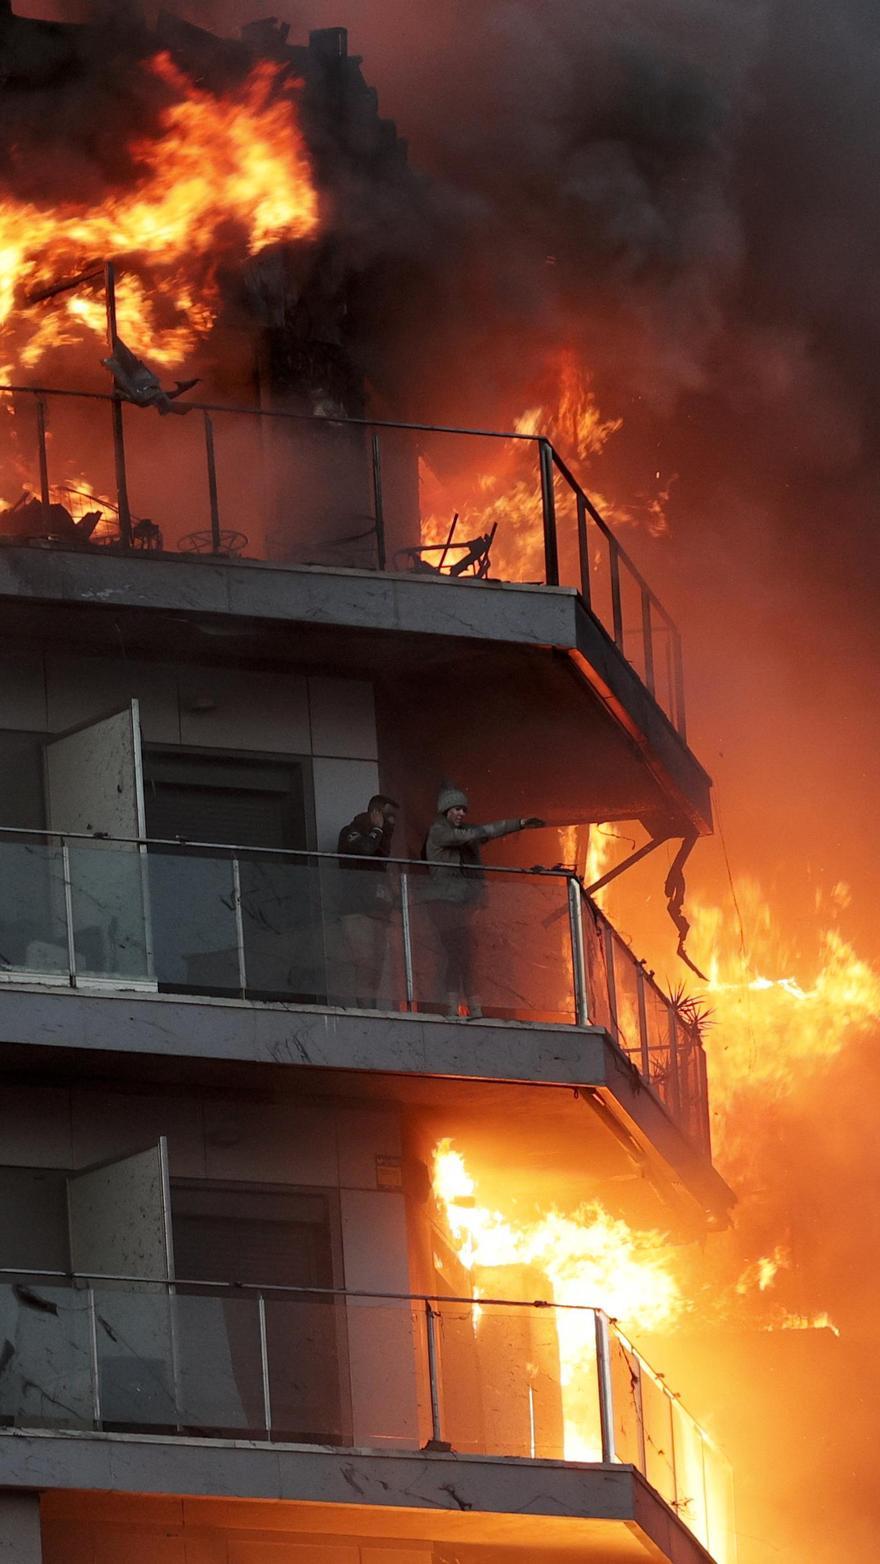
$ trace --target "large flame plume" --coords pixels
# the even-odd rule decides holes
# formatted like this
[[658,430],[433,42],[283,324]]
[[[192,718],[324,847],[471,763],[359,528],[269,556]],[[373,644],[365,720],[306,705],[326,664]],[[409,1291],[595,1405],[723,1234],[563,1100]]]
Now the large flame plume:
[[277,241],[309,239],[317,232],[320,205],[290,85],[272,62],[259,62],[237,92],[220,98],[192,83],[165,53],[159,53],[146,66],[168,96],[154,139],[134,139],[128,149],[136,174],[129,188],[112,190],[92,206],[72,201],[49,207],[7,197],[0,205],[0,328],[5,331],[10,359],[32,371],[49,350],[106,332],[101,279],[28,308],[28,297],[112,258],[121,265],[117,296],[118,329],[128,346],[158,364],[180,363],[213,326],[219,305],[218,271],[223,260],[251,256]]

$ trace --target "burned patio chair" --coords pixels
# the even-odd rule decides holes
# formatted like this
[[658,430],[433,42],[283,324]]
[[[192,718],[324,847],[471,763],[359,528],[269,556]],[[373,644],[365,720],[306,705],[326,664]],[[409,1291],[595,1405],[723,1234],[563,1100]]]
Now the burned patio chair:
[[[489,532],[467,541],[455,542],[454,537],[460,516],[455,513],[446,541],[441,544],[425,545],[398,549],[394,555],[395,568],[402,568],[398,561],[408,561],[408,568],[417,573],[426,573],[451,577],[482,580],[488,580],[491,561],[490,552],[497,528],[497,522],[493,524]],[[447,557],[452,549],[464,551],[461,557],[447,564]],[[436,563],[424,556],[439,554],[439,559]]]

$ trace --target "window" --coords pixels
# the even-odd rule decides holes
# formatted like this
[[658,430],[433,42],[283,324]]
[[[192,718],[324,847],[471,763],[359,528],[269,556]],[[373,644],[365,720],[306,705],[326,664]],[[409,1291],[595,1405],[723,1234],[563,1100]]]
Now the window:
[[[263,1369],[259,1330],[258,1295],[264,1298],[267,1366],[273,1437],[313,1443],[350,1443],[350,1419],[345,1384],[345,1305],[331,1293],[289,1293],[286,1288],[332,1289],[335,1281],[333,1210],[330,1197],[324,1193],[233,1184],[175,1183],[172,1187],[172,1218],[176,1274],[186,1282],[242,1283],[242,1290],[221,1294],[203,1289],[219,1301],[234,1378],[248,1425],[258,1430],[264,1422]],[[185,1285],[177,1290],[190,1294],[204,1290]]]

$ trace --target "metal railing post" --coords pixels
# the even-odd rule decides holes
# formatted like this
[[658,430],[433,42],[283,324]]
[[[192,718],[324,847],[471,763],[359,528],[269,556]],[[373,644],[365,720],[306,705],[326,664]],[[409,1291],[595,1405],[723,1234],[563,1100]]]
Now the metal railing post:
[[72,889],[69,850],[66,840],[60,839],[62,866],[62,872],[69,973],[69,982],[71,987],[76,987],[76,957]]
[[40,492],[44,526],[48,533],[50,518],[49,514],[50,500],[50,493],[48,473],[47,439],[47,409],[45,399],[41,394],[36,399],[39,473],[40,477]]
[[241,889],[240,866],[238,857],[232,857],[234,915],[235,919],[239,983],[242,999],[247,996],[247,976]]
[[217,480],[213,421],[211,415],[206,409],[203,414],[210,511],[210,525],[213,553],[218,554],[222,552],[218,488]]
[[676,1119],[681,1121],[681,1097],[679,1071],[678,1044],[678,1029],[674,1009],[670,1006],[668,1011],[669,1021],[668,1035],[669,1039],[669,1074],[670,1094],[669,1107]]
[[686,739],[687,735],[682,647],[680,631],[674,626],[670,626],[670,632],[673,643],[674,692],[675,710],[675,726],[682,739]]
[[555,501],[553,447],[547,439],[539,439],[539,446],[545,567],[545,577],[547,585],[559,585],[558,545],[556,523],[556,508]]
[[652,635],[651,602],[650,592],[646,585],[641,584],[641,610],[644,653],[645,683],[651,695],[655,695],[656,682],[655,677],[654,652]]
[[87,1292],[87,1303],[89,1318],[89,1349],[93,1394],[93,1420],[97,1430],[101,1425],[101,1401],[97,1330],[96,1304],[93,1286],[89,1285]]
[[602,1456],[603,1464],[611,1464],[617,1460],[614,1433],[614,1409],[612,1383],[609,1325],[608,1317],[597,1308],[594,1312],[599,1401]]
[[386,568],[386,553],[384,507],[381,461],[381,447],[379,434],[374,431],[371,436],[371,465],[375,528],[376,532],[378,569],[383,572]]
[[646,1081],[650,1081],[650,1058],[644,971],[640,965],[637,970],[637,987],[641,1056],[641,1073]]
[[425,1307],[427,1352],[431,1414],[431,1438],[429,1442],[431,1448],[449,1448],[443,1436],[439,1389],[437,1344],[436,1337],[436,1321],[439,1316],[430,1300],[426,1298]]
[[269,1376],[268,1341],[265,1299],[261,1293],[257,1301],[259,1326],[262,1388],[264,1411],[264,1420],[267,1436],[271,1437],[272,1421],[270,1377]]
[[581,887],[576,877],[572,876],[568,880],[569,926],[571,943],[574,990],[575,1019],[577,1025],[587,1027],[590,1023],[589,998],[584,947],[584,938],[581,895]]
[[620,551],[619,546],[614,538],[608,533],[610,579],[612,607],[613,638],[617,646],[622,650],[624,641],[620,573]]
[[585,497],[579,489],[576,494],[580,582],[581,595],[587,608],[591,608],[591,594],[589,550],[588,517]]
[[602,934],[605,958],[609,1010],[613,1033],[616,1039],[620,1044],[620,1032],[618,1018],[614,956],[613,934],[610,924],[602,917]]
[[[118,519],[121,545],[127,549],[131,547],[131,515],[128,496],[124,436],[123,408],[121,396],[114,391],[111,401],[113,438]],[[115,353],[118,341],[116,312],[115,269],[113,262],[107,261],[104,270],[108,342],[111,356]]]
[[413,959],[411,917],[409,894],[409,876],[404,870],[399,877],[401,901],[401,922],[404,964],[405,996],[407,1009],[412,1010],[415,1003],[415,993]]

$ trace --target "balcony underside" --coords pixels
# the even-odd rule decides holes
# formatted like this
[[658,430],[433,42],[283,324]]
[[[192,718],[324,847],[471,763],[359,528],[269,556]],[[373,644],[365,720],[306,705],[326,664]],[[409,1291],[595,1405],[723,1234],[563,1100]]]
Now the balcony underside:
[[[383,681],[405,714],[409,751],[429,756],[433,745],[453,755],[466,737],[474,759],[503,752],[513,795],[534,793],[533,755],[542,754],[542,793],[558,819],[638,818],[672,834],[711,831],[710,779],[608,635],[570,589],[319,568],[287,568],[249,563],[138,559],[6,547],[0,553],[0,599],[4,599],[4,635],[62,640],[67,647],[119,657],[120,611],[125,610],[126,657],[166,656],[169,644],[190,660],[231,659],[237,666],[297,663],[350,674],[353,668]],[[528,714],[528,743],[510,744],[510,733],[523,731],[523,700]]]
[[[648,1560],[702,1564],[710,1557],[634,1468],[436,1454],[381,1454],[142,1436],[21,1433],[0,1435],[0,1452],[5,1486],[43,1490],[44,1560],[52,1564],[69,1555],[53,1551],[54,1537],[71,1536],[85,1521],[100,1530],[125,1526],[154,1526],[197,1542],[208,1532],[248,1533],[276,1546],[309,1538],[329,1546],[334,1537],[426,1546],[448,1544],[467,1549],[466,1558],[485,1564],[550,1556],[583,1564],[642,1564]],[[150,1503],[148,1495],[183,1496]]]
[[470,1119],[479,1129],[488,1154],[495,1133],[507,1158],[518,1145],[533,1188],[546,1173],[548,1201],[559,1200],[565,1187],[575,1196],[586,1169],[631,1182],[644,1222],[697,1232],[707,1221],[724,1226],[734,1197],[707,1159],[690,1145],[654,1094],[604,1030],[532,1024],[449,1021],[439,1017],[373,1013],[219,999],[0,987],[0,1037],[5,1075],[173,1081],[239,1082],[243,1090],[262,1088],[278,1094],[327,1095],[398,1101],[426,1116],[430,1133],[447,1134]]

